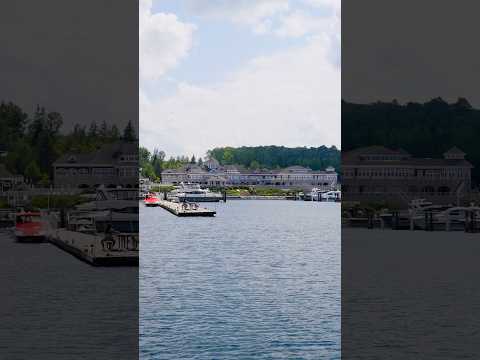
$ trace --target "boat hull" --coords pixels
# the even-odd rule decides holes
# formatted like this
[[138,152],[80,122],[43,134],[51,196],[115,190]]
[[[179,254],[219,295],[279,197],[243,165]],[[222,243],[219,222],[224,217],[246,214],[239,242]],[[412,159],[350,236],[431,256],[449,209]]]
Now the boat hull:
[[46,240],[45,236],[41,235],[16,235],[16,241],[22,243],[41,243],[46,241]]
[[189,196],[185,197],[178,197],[179,201],[181,202],[185,201],[190,202],[219,202],[223,199],[220,197],[202,197]]

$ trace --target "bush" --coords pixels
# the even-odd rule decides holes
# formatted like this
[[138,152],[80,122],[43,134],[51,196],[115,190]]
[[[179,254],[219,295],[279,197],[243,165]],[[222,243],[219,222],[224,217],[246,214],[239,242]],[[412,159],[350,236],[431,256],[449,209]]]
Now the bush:
[[40,208],[42,209],[50,207],[51,208],[71,208],[88,200],[78,195],[54,195],[50,196],[44,195],[40,195],[32,197],[31,202],[31,206],[35,208]]

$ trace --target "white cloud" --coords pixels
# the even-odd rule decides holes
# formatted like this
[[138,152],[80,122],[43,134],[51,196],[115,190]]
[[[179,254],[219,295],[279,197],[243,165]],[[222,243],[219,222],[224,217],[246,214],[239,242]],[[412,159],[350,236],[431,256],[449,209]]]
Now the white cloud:
[[152,4],[151,0],[141,0],[139,8],[139,51],[140,79],[145,80],[154,80],[164,75],[166,71],[176,66],[181,59],[186,56],[192,45],[192,38],[195,27],[194,25],[180,22],[175,15],[171,14],[161,13],[152,14],[151,10]]
[[331,18],[321,18],[312,16],[303,11],[298,10],[282,16],[279,21],[280,25],[273,31],[276,35],[284,37],[300,37],[314,33],[329,32],[332,26],[332,22]]
[[235,22],[244,23],[252,23],[275,15],[279,13],[287,11],[289,8],[289,0],[237,0],[233,1],[229,0],[186,0],[189,10],[194,13],[203,16],[220,19],[223,18],[229,19]]
[[267,32],[271,26],[271,19],[280,14],[288,12],[290,8],[289,0],[234,0],[186,0],[188,8],[192,13],[212,19],[225,19],[237,24],[249,26],[256,33],[262,34]]
[[336,11],[340,10],[341,6],[341,0],[304,0],[304,2],[308,5],[315,7],[331,8],[332,9]]
[[305,46],[287,50],[277,54],[254,59],[243,69],[231,75],[227,81],[210,87],[199,87],[184,83],[180,84],[173,95],[159,99],[152,103],[145,102],[141,109],[140,126],[141,143],[150,148],[159,146],[171,154],[194,154],[202,156],[206,150],[215,146],[230,145],[234,146],[275,144],[289,146],[318,146],[324,144],[340,145],[340,71],[328,61],[328,39],[323,36],[314,36]]

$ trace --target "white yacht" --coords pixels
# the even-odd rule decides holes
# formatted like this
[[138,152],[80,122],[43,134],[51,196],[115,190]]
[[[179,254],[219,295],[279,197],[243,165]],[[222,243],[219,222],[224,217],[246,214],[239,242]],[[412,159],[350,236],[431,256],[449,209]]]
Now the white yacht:
[[189,202],[218,202],[223,199],[222,194],[216,192],[212,192],[208,189],[202,189],[199,184],[187,184],[181,183],[178,188],[169,193],[168,198],[170,200],[177,200],[180,202],[186,201]]
[[308,199],[312,201],[336,202],[339,202],[341,199],[341,191],[337,190],[332,190],[328,191],[319,189],[317,188],[313,188],[311,192],[307,198]]
[[139,243],[139,222],[137,192],[131,189],[106,189],[102,187],[97,190],[95,200],[80,205],[66,214],[51,214],[48,219],[49,226],[48,235],[51,242],[72,254],[94,265],[138,265]]

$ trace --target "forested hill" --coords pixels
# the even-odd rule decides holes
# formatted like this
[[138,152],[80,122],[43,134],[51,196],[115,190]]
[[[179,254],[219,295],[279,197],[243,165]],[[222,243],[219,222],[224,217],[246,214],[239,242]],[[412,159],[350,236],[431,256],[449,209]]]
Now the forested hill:
[[7,151],[7,155],[0,158],[0,164],[6,167],[11,173],[23,175],[27,181],[35,184],[40,183],[45,186],[50,185],[52,177],[52,163],[62,155],[68,152],[79,152],[84,153],[94,151],[100,146],[120,140],[132,141],[136,140],[136,135],[131,121],[123,130],[123,134],[114,124],[110,126],[104,121],[97,123],[93,120],[89,127],[76,124],[71,132],[66,133],[61,131],[64,121],[62,115],[57,112],[50,112],[38,105],[35,112],[29,115],[17,105],[11,102],[0,102],[0,148]]
[[335,146],[329,147],[324,146],[316,147],[302,147],[290,148],[282,146],[257,146],[255,147],[225,147],[215,148],[208,151],[208,155],[216,159],[223,165],[236,164],[251,168],[268,168],[272,169],[278,167],[282,168],[295,165],[309,167],[315,170],[322,170],[331,165],[338,170],[340,166],[340,152]]
[[476,181],[480,181],[480,110],[474,109],[466,99],[460,98],[457,102],[449,104],[439,97],[424,103],[409,103],[402,106],[395,101],[389,103],[381,102],[370,104],[355,104],[342,101],[342,149],[346,151],[359,147],[374,145],[382,145],[393,148],[403,148],[414,156],[423,157],[441,157],[444,152],[453,146],[457,146],[467,154],[467,158],[474,166],[473,175]]

